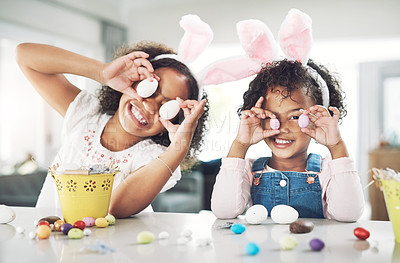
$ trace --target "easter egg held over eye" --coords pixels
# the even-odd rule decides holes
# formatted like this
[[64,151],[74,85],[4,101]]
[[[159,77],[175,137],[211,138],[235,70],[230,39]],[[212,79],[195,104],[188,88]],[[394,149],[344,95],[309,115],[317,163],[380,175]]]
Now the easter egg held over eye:
[[313,238],[315,239],[312,239],[309,243],[310,246],[313,251],[319,251],[323,249],[325,245],[323,241],[317,238]]
[[154,94],[158,86],[158,82],[156,79],[152,79],[152,81],[149,80],[151,79],[144,79],[137,85],[136,90],[139,96],[143,98],[145,98],[149,97]]
[[246,211],[245,217],[246,221],[250,224],[259,224],[266,220],[268,216],[268,212],[266,208],[262,205],[257,204],[252,206]]
[[365,240],[369,238],[370,234],[370,232],[365,229],[361,227],[356,227],[358,228],[355,228],[353,232],[356,237],[361,240]]
[[277,205],[272,208],[271,213],[271,219],[275,222],[279,224],[289,224],[297,220],[299,216],[299,212],[292,207],[287,205]]
[[299,116],[298,123],[300,128],[306,128],[309,124],[309,119],[308,115],[304,114],[302,114]]
[[276,130],[278,130],[280,128],[280,124],[279,120],[275,118],[271,118],[270,121],[270,125],[271,129]]
[[179,113],[180,109],[179,102],[176,100],[172,100],[167,102],[160,107],[159,113],[160,117],[166,120],[168,120],[172,119]]
[[244,232],[246,228],[245,225],[241,224],[233,224],[230,229],[232,229],[230,230],[236,234],[240,234]]
[[15,219],[16,215],[13,209],[12,208],[5,205],[0,205],[0,224],[4,224],[12,222]]

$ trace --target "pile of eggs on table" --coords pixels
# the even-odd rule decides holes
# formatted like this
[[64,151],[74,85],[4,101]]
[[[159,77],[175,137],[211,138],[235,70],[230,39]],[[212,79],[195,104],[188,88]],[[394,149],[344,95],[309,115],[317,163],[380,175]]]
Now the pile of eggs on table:
[[[298,219],[299,215],[297,211],[292,207],[285,205],[277,205],[271,209],[271,218],[275,223],[282,224],[289,224],[290,233],[297,234],[310,233],[314,228],[314,223],[308,220]],[[268,210],[262,205],[254,205],[246,211],[245,218],[250,225],[260,224],[266,220],[268,216]],[[280,245],[283,250],[293,250],[297,245],[297,240],[294,236],[286,235],[279,240]],[[308,243],[312,251],[321,251],[325,246],[324,242],[318,238],[314,238]],[[369,231],[358,226],[353,232],[356,237],[360,240],[366,240],[370,235]],[[248,255],[256,255],[260,251],[258,244],[251,242],[245,246],[245,250]],[[237,234],[241,234],[246,230],[246,226],[243,224],[237,223],[230,226],[231,231]]]
[[40,219],[36,225],[37,225],[36,231],[29,234],[29,237],[33,239],[37,238],[40,239],[48,239],[50,236],[53,230],[56,231],[61,232],[66,235],[71,239],[80,239],[84,236],[87,236],[91,234],[91,230],[86,227],[97,226],[95,227],[104,228],[115,223],[115,217],[109,213],[105,218],[99,218],[95,219],[91,217],[86,217],[81,220],[76,221],[74,224],[66,223],[57,216],[51,216]]

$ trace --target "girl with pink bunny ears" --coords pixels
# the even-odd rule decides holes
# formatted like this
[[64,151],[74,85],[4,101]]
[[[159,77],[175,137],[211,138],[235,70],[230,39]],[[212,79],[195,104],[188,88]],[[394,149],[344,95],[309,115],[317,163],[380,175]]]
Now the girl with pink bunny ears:
[[[186,64],[197,58],[210,43],[213,37],[212,29],[196,15],[187,15],[182,17],[180,24],[185,33],[180,43],[178,55],[171,49],[162,44],[151,42],[140,42],[133,46],[122,47],[116,54],[116,59],[109,63],[105,63],[48,45],[24,43],[17,47],[17,61],[24,74],[45,100],[64,117],[62,145],[53,164],[63,164],[86,165],[115,163],[120,171],[115,177],[109,211],[113,215],[118,218],[130,216],[143,210],[152,211],[150,204],[159,193],[172,188],[181,177],[180,166],[182,161],[195,155],[201,146],[208,108],[202,92],[194,76]],[[54,180],[48,174],[38,200],[37,207],[60,208]],[[83,76],[95,80],[103,85],[97,97],[70,83],[64,75],[65,73]],[[176,99],[178,115],[163,119],[160,112],[161,106]],[[139,93],[137,89],[144,82],[147,86],[144,93]]]
[[[278,59],[278,48],[272,34],[264,24],[257,20],[240,21],[237,26],[240,41],[247,56],[229,58],[212,64],[202,74],[203,83],[214,84],[238,79],[256,74],[244,96],[244,104],[239,110],[241,117],[237,135],[226,157],[222,159],[222,164],[212,193],[211,208],[216,216],[223,219],[234,218],[243,213],[247,207],[260,203],[270,212],[274,206],[282,204],[290,206],[297,210],[301,218],[327,218],[342,221],[355,221],[359,219],[364,209],[364,199],[359,176],[355,169],[353,160],[349,156],[345,144],[339,132],[338,123],[346,113],[342,92],[338,80],[324,67],[308,59],[312,43],[311,26],[311,17],[298,10],[292,8],[279,29],[278,40],[285,57]],[[262,139],[270,149],[273,155],[254,159],[245,158],[250,146],[257,143]],[[324,158],[317,154],[307,152],[312,138],[329,149],[330,155]]]

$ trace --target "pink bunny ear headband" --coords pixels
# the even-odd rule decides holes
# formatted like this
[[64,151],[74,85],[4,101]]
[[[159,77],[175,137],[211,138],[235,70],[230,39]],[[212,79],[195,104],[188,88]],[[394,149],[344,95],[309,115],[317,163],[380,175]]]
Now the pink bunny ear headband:
[[[200,83],[204,85],[217,84],[237,80],[257,74],[261,69],[263,64],[267,64],[278,60],[278,56],[279,48],[269,28],[262,22],[258,20],[251,19],[241,21],[237,23],[237,32],[242,46],[246,53],[245,56],[232,57],[220,60],[213,63],[200,72]],[[312,44],[312,35],[311,31],[312,20],[308,15],[296,9],[291,9],[284,20],[279,30],[278,37],[279,44],[286,58],[290,60],[299,61],[306,68],[310,75],[318,84],[322,93],[323,106],[329,107],[329,90],[326,83],[317,71],[307,65]]]
[[[180,25],[185,31],[184,35],[181,40],[179,46],[178,50],[178,54],[162,54],[155,57],[150,61],[155,61],[160,59],[169,58],[174,59],[181,62],[189,67],[188,64],[195,60],[209,45],[213,38],[213,32],[211,28],[208,24],[204,22],[196,15],[184,15],[180,21]],[[203,93],[201,85],[199,85],[199,96],[198,100],[202,99],[202,93]]]

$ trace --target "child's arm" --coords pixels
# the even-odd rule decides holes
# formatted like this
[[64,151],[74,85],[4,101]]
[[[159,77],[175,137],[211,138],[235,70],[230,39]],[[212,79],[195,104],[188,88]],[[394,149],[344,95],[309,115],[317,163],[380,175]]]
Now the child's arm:
[[165,152],[159,155],[160,160],[155,159],[148,164],[131,173],[123,183],[122,183],[113,191],[110,206],[110,213],[119,218],[124,218],[141,211],[149,205],[158,194],[169,179],[171,175],[169,168],[173,171],[176,169],[186,156],[198,121],[204,111],[205,99],[200,102],[191,100],[183,101],[179,99],[180,105],[184,112],[185,118],[183,122],[179,125],[175,125],[168,121],[160,119],[162,123],[169,132],[171,143]]
[[231,157],[244,159],[248,149],[251,145],[255,144],[267,137],[273,136],[281,132],[278,130],[268,130],[264,129],[261,125],[261,120],[267,118],[277,118],[271,112],[266,110],[262,109],[262,104],[264,99],[265,98],[261,96],[258,100],[255,105],[251,110],[247,110],[243,111],[240,122],[237,136],[233,142],[231,147],[228,153],[227,157]]
[[68,107],[81,90],[69,82],[63,74],[71,74],[83,76],[94,80],[100,83],[108,85],[114,89],[127,93],[134,89],[128,89],[133,82],[146,77],[153,77],[150,72],[154,71],[150,63],[145,58],[149,56],[143,52],[135,52],[117,59],[112,62],[107,64],[63,49],[48,45],[29,43],[24,43],[17,46],[16,51],[17,61],[22,71],[38,92],[46,101],[52,107],[64,117]]
[[339,110],[335,107],[328,107],[333,112],[334,116],[331,116],[328,110],[324,107],[319,105],[315,105],[304,111],[303,114],[309,114],[310,121],[315,124],[315,129],[306,128],[302,128],[301,130],[329,149],[332,159],[336,159],[344,157],[349,157],[346,145],[345,144],[341,137],[338,125],[338,122],[340,114]]

